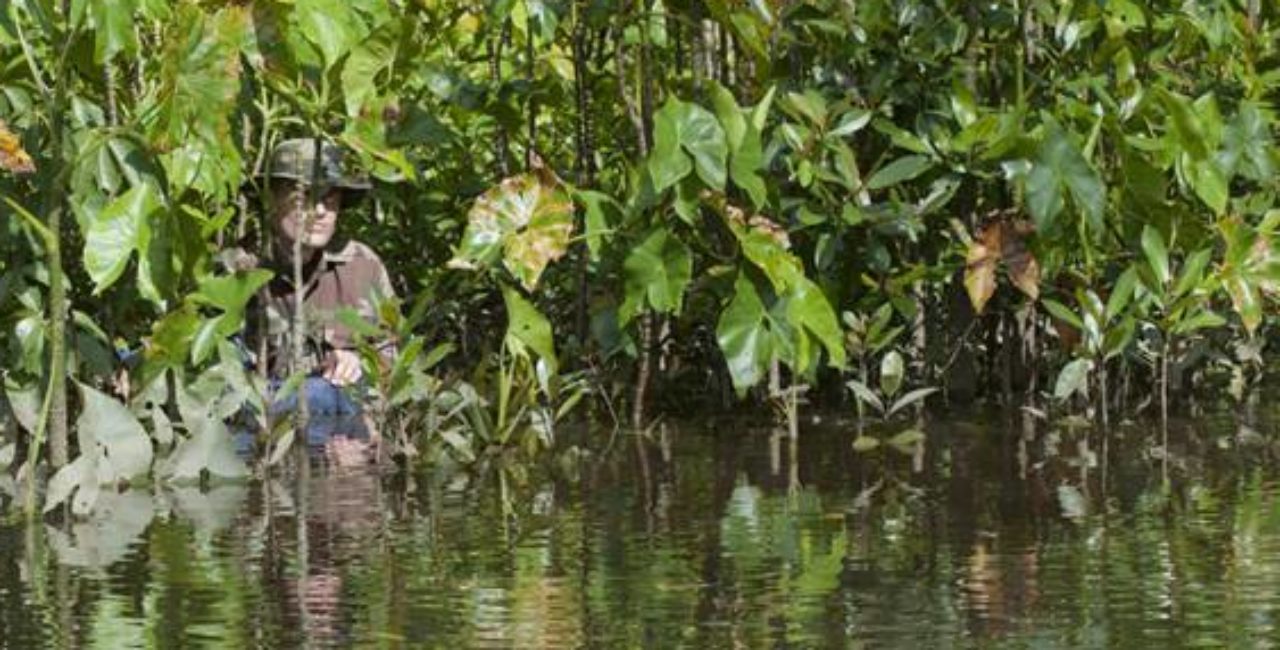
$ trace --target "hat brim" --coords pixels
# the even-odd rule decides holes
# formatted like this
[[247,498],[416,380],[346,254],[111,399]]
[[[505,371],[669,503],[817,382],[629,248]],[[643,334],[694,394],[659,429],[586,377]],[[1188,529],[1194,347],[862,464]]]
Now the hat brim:
[[[372,183],[367,179],[355,177],[343,177],[335,180],[322,179],[320,185],[325,187],[364,192],[372,189]],[[274,174],[260,176],[263,180],[280,179],[291,180],[305,186],[311,185],[312,177],[285,173],[272,173]]]

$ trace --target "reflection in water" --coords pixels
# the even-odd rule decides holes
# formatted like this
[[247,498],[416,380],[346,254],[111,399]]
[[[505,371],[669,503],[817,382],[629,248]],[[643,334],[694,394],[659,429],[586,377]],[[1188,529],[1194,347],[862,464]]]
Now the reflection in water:
[[1268,646],[1280,632],[1280,497],[1265,417],[1251,423],[1246,437],[1232,421],[1205,421],[1172,437],[1174,485],[1166,492],[1145,431],[1119,428],[1105,444],[1096,432],[1047,429],[1023,417],[1011,417],[1009,429],[946,419],[924,423],[930,438],[922,445],[855,455],[849,448],[851,428],[837,423],[804,430],[797,441],[785,431],[747,429],[728,422],[665,427],[616,447],[606,459],[574,454],[547,471],[495,466],[474,474],[442,469],[410,477],[383,476],[346,448],[295,463],[293,471],[261,483],[106,492],[90,520],[33,526],[0,525],[0,648],[83,647],[240,647],[638,648]]

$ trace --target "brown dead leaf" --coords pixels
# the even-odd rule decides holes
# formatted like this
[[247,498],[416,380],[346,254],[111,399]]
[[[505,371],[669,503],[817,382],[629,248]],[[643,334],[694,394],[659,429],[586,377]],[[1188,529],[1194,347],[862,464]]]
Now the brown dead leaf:
[[8,129],[6,123],[0,120],[0,168],[6,169],[15,174],[26,174],[35,172],[35,165],[31,157],[22,147],[20,138]]

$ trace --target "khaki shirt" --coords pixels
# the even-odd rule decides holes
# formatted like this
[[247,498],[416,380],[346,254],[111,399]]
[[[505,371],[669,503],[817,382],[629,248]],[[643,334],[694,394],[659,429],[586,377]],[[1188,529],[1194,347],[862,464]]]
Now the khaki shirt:
[[[303,305],[307,337],[305,367],[300,369],[309,372],[322,367],[328,352],[333,349],[355,349],[359,336],[339,320],[338,313],[343,308],[353,309],[363,319],[373,325],[378,323],[377,304],[396,295],[383,262],[372,249],[358,241],[350,241],[338,251],[324,251],[305,284]],[[274,268],[276,276],[258,295],[249,311],[247,332],[250,351],[257,353],[265,341],[269,374],[278,377],[286,376],[292,352],[293,317],[296,305],[292,268]],[[386,355],[394,354],[394,341],[372,341]]]

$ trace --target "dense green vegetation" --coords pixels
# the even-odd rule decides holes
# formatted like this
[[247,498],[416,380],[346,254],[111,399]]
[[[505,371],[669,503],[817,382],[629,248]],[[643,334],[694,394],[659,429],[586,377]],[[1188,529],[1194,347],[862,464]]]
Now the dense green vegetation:
[[[779,404],[794,422],[800,398],[836,403],[849,388],[859,411],[895,418],[937,389],[950,399],[981,396],[1044,409],[1049,399],[1106,423],[1111,414],[1130,415],[1152,396],[1167,419],[1169,393],[1206,385],[1241,398],[1259,378],[1279,270],[1271,241],[1278,224],[1274,104],[1280,80],[1276,8],[1256,0],[945,2],[941,0],[629,2],[603,0],[170,2],[159,0],[14,0],[0,17],[0,188],[5,214],[0,292],[9,397],[17,422],[0,445],[0,465],[53,468],[46,504],[91,508],[99,486],[150,476],[177,481],[244,474],[221,420],[263,400],[263,377],[245,372],[227,338],[243,326],[245,306],[267,275],[221,271],[215,254],[235,242],[255,243],[262,230],[254,181],[272,144],[286,137],[321,134],[352,148],[377,181],[371,201],[341,226],[385,255],[405,302],[381,310],[403,353],[390,367],[365,352],[392,448],[407,455],[443,449],[465,460],[486,451],[547,445],[558,421],[580,402],[634,425],[694,393],[724,407],[742,399]],[[287,423],[263,423],[263,466],[278,461],[294,440]],[[113,350],[144,350],[124,386]]]

